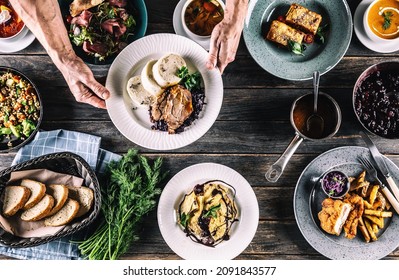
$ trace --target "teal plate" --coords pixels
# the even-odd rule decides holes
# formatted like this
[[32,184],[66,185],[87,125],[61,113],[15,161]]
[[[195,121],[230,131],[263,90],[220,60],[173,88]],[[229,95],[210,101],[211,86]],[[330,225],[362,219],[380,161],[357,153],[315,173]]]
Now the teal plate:
[[[133,36],[129,36],[126,43],[129,44],[141,38],[145,35],[147,29],[148,21],[148,17],[146,5],[144,0],[129,0],[126,8],[129,13],[133,15],[136,21],[136,25]],[[113,60],[116,58],[117,54],[111,56],[105,59],[105,61],[99,61],[96,57],[89,55],[83,51],[82,47],[78,47],[72,43],[75,53],[85,62],[89,64],[98,65],[108,65],[112,64]],[[74,0],[58,0],[65,26],[69,31],[69,25],[66,20],[69,14],[69,6]]]
[[[268,72],[278,77],[288,80],[295,80],[295,81],[312,79],[313,72],[317,70],[323,75],[333,68],[342,58],[345,54],[351,41],[353,25],[351,12],[346,0],[315,0],[311,1],[301,0],[292,1],[288,0],[251,0],[250,2],[243,32],[246,45],[251,55],[258,64]],[[314,43],[307,46],[303,56],[294,54],[287,49],[265,39],[267,33],[270,27],[271,22],[281,15],[284,17],[290,6],[294,2],[320,14],[323,18],[321,25],[328,24],[326,38],[324,44]]]

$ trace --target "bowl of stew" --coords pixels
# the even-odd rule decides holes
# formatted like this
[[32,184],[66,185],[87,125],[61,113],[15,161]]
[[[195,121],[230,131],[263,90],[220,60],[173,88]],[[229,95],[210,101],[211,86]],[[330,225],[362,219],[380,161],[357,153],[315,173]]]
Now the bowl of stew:
[[41,97],[37,88],[33,82],[24,74],[16,69],[9,67],[4,67],[0,66],[0,152],[7,152],[18,149],[30,141],[38,130],[42,119],[43,114]]
[[0,40],[9,40],[14,38],[21,34],[24,29],[26,28],[24,23],[17,13],[15,11],[8,0],[0,0]]
[[355,84],[353,92],[353,107],[357,118],[364,128],[373,134],[384,138],[393,139],[399,139],[399,62],[389,61],[375,64],[366,69],[359,77]]
[[194,39],[202,39],[209,38],[215,26],[223,20],[224,16],[225,5],[222,0],[187,0],[182,9],[181,19],[183,28],[188,35],[190,37]]

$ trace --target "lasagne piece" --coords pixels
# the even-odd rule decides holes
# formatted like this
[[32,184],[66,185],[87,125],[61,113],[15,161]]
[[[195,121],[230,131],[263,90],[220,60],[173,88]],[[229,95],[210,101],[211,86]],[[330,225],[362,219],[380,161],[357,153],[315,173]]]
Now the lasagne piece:
[[288,11],[286,15],[286,22],[291,25],[293,25],[297,27],[303,31],[315,35],[322,20],[322,16],[321,15],[307,9],[299,4],[293,3]]
[[271,41],[279,44],[283,46],[288,46],[288,42],[289,40],[302,44],[305,35],[304,33],[289,26],[282,22],[275,20],[274,20],[271,25],[270,29],[266,37],[267,39]]

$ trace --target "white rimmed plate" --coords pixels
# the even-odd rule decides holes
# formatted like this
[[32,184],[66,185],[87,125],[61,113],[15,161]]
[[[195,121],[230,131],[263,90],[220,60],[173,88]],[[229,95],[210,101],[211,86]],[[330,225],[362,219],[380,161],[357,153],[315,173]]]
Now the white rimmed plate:
[[[239,255],[249,245],[253,238],[257,229],[259,217],[259,209],[257,199],[252,188],[243,176],[234,170],[224,165],[212,163],[200,163],[186,168],[175,175],[164,188],[159,201],[157,214],[159,227],[162,235],[165,241],[168,245],[176,254],[185,259],[201,259],[205,260],[224,259],[232,259]],[[230,232],[230,239],[222,242],[214,247],[210,247],[194,242],[184,233],[182,229],[177,223],[177,214],[178,207],[185,194],[190,192],[196,184],[204,183],[210,180],[221,180],[233,186],[236,191],[236,199],[239,215],[238,217],[239,221],[234,223]]]
[[[111,94],[110,98],[106,101],[108,112],[113,123],[122,134],[131,141],[143,147],[156,150],[168,150],[180,148],[192,143],[201,137],[208,131],[215,121],[219,113],[223,99],[223,84],[219,69],[207,70],[206,63],[208,53],[200,46],[191,40],[179,35],[165,33],[146,36],[130,44],[119,54],[110,67],[106,82],[106,87],[110,90]],[[199,71],[202,77],[205,89],[205,104],[199,118],[196,120],[181,133],[172,135],[165,132],[150,129],[152,125],[147,107],[135,107],[128,96],[126,88],[127,80],[134,75],[139,75],[146,62],[152,59],[157,59],[168,53],[176,53],[181,55],[187,63],[190,72]]]
[[[312,247],[320,253],[329,258],[342,260],[379,259],[384,257],[396,249],[399,245],[399,237],[398,233],[399,225],[399,217],[395,212],[392,218],[386,222],[386,226],[375,242],[366,243],[359,231],[357,237],[351,240],[344,237],[343,231],[340,236],[331,235],[323,231],[319,225],[317,214],[321,209],[321,202],[326,196],[322,194],[320,186],[316,181],[326,170],[341,170],[349,176],[357,176],[365,168],[358,162],[357,158],[364,155],[372,161],[370,153],[367,148],[354,146],[346,146],[330,150],[320,155],[311,162],[303,171],[298,180],[294,194],[294,212],[296,220],[300,230],[305,238]],[[399,169],[390,159],[384,158],[389,170],[396,182],[399,182]],[[370,178],[366,175],[366,180],[375,181]]]
[[4,40],[0,41],[0,53],[12,53],[17,52],[24,49],[30,45],[35,39],[35,37],[31,31],[27,28],[25,27],[18,36],[8,40]]
[[399,50],[399,44],[396,42],[390,42],[378,43],[372,40],[368,37],[364,28],[363,21],[363,16],[366,11],[368,7],[374,0],[363,0],[357,7],[354,16],[354,30],[359,40],[364,46],[373,51],[380,53],[389,53],[394,52]]

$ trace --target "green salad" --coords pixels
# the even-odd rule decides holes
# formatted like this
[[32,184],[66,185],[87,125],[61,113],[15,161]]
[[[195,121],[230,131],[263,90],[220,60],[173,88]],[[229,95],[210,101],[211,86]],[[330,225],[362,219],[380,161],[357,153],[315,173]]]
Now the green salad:
[[30,82],[20,76],[7,71],[0,76],[0,136],[2,141],[8,141],[8,146],[12,147],[12,142],[15,138],[23,140],[30,136],[35,129],[39,119],[40,113],[40,103],[36,91]]

